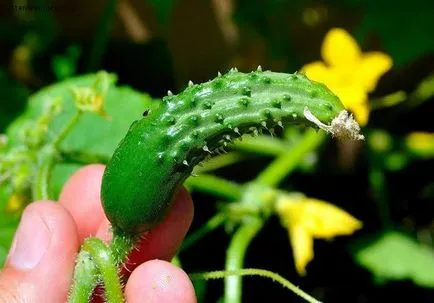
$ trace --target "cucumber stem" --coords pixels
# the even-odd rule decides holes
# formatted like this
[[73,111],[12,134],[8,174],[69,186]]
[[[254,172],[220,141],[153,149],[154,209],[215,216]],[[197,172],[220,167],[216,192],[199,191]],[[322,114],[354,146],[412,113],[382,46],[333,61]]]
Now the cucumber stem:
[[77,111],[74,115],[68,122],[65,126],[54,139],[51,144],[56,150],[60,150],[60,145],[67,136],[71,131],[82,116],[83,112],[81,111]]
[[119,266],[123,264],[127,258],[132,249],[134,248],[138,241],[141,235],[134,235],[123,232],[119,230],[113,230],[113,238],[110,245],[111,252],[113,256],[115,264]]
[[103,241],[97,238],[92,237],[87,239],[82,246],[82,250],[89,253],[93,261],[97,265],[98,269],[105,291],[105,302],[110,303],[118,303],[125,302],[117,266],[115,262],[114,263],[114,258],[110,249]]
[[38,162],[38,167],[34,182],[32,188],[32,196],[33,200],[46,200],[50,199],[49,188],[49,182],[51,174],[53,168],[56,163],[56,150],[52,146],[48,145],[44,147],[38,155],[37,164]]
[[67,303],[89,303],[94,290],[98,283],[98,277],[101,276],[105,291],[106,302],[111,303],[124,301],[118,268],[124,261],[136,243],[138,236],[134,236],[120,232],[115,230],[109,247],[102,240],[95,238],[90,238],[86,239],[78,256],[74,273],[73,283]]
[[74,274],[72,287],[70,291],[67,303],[89,303],[94,289],[98,282],[98,270],[96,265],[93,261],[91,256],[87,251],[81,250],[76,260],[76,265],[74,270]]
[[[253,218],[241,225],[232,238],[226,256],[226,263],[225,268],[227,271],[240,270],[243,266],[246,251],[250,243],[263,226],[264,223],[262,219]],[[231,276],[229,277],[225,277],[224,286],[224,303],[240,303],[242,298],[242,276]]]
[[307,130],[300,141],[294,146],[286,152],[277,157],[269,166],[260,173],[256,179],[256,181],[272,187],[276,186],[289,174],[293,171],[302,160],[305,155],[309,152],[316,149],[319,145],[325,141],[326,137],[325,132],[317,133],[312,130]]
[[212,194],[226,199],[238,201],[241,199],[243,192],[242,186],[236,183],[217,177],[213,175],[208,175],[204,174],[202,175],[188,178],[184,184],[188,187],[195,190],[204,192]]

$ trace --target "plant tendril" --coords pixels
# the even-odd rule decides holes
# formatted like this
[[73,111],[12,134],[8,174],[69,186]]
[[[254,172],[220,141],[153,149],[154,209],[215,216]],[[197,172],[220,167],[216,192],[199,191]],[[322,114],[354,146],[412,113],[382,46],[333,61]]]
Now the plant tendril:
[[292,291],[297,295],[304,299],[310,303],[321,303],[321,302],[305,292],[295,285],[280,275],[276,273],[267,270],[261,269],[249,268],[245,268],[245,269],[218,271],[190,274],[189,276],[192,280],[201,279],[206,280],[221,279],[226,278],[229,276],[258,276],[268,278],[282,285],[283,287]]

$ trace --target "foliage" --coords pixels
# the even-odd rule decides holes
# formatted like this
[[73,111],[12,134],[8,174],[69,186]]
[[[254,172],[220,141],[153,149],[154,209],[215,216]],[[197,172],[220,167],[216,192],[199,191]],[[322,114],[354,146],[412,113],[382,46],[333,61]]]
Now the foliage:
[[433,253],[431,249],[422,245],[406,235],[395,231],[391,231],[379,236],[372,240],[372,243],[368,245],[365,244],[357,251],[355,256],[358,263],[367,268],[375,275],[376,279],[379,283],[384,283],[389,280],[398,280],[411,279],[414,283],[426,287],[434,287],[434,279],[432,274],[434,270],[434,262]]

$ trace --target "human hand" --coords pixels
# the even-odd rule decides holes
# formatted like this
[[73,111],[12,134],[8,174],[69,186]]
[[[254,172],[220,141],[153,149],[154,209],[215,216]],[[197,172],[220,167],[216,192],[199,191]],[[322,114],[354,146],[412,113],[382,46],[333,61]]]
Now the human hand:
[[[73,175],[64,187],[58,202],[48,201],[38,201],[31,204],[25,209],[4,269],[0,274],[0,302],[14,303],[23,302],[65,302],[71,285],[76,256],[84,239],[90,236],[96,236],[106,241],[111,239],[109,223],[104,214],[100,199],[100,188],[104,165],[88,165]],[[143,302],[170,302],[189,303],[196,302],[193,286],[185,272],[168,262],[174,256],[190,225],[193,217],[193,204],[188,193],[183,188],[177,195],[172,208],[163,222],[147,234],[145,239],[138,244],[137,249],[132,252],[126,265],[129,270],[133,270],[125,288],[125,295],[128,303]]]

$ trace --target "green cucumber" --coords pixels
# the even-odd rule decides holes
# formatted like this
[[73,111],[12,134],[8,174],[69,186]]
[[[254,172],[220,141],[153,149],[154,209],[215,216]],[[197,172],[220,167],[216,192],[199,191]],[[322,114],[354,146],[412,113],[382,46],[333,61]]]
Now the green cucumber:
[[197,164],[209,155],[246,133],[256,133],[260,130],[291,124],[306,124],[333,132],[328,124],[341,113],[345,112],[342,103],[325,85],[311,81],[302,74],[288,74],[265,71],[259,70],[249,73],[242,73],[234,69],[206,83],[195,85],[191,82],[185,90],[176,96],[170,93],[162,100],[162,105],[156,110],[152,112],[147,111],[143,118],[133,123],[126,136],[120,143],[107,166],[103,177],[101,195],[104,210],[114,228],[129,233],[136,233],[149,230],[159,223],[170,208],[172,197]]

